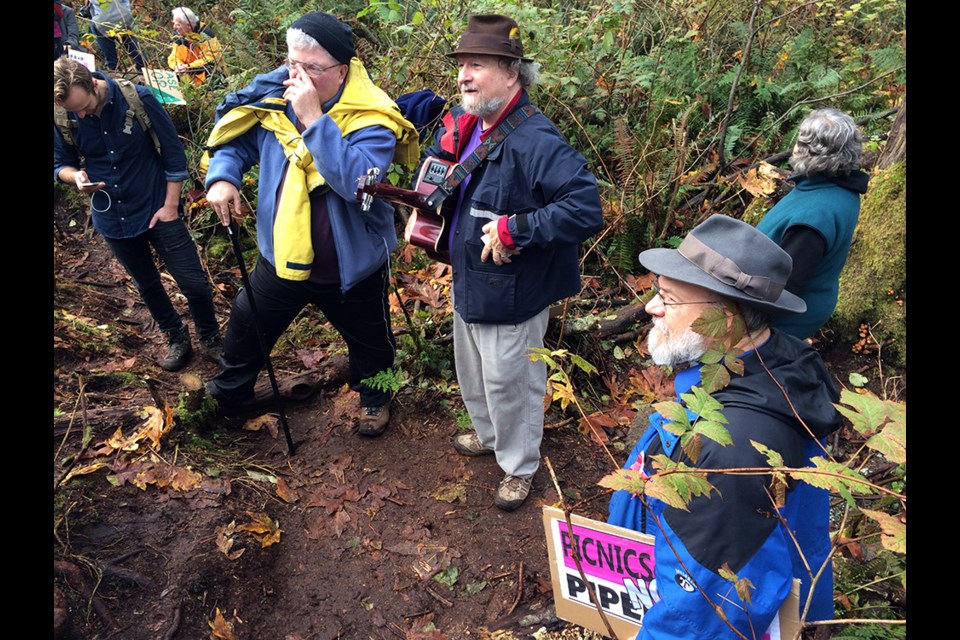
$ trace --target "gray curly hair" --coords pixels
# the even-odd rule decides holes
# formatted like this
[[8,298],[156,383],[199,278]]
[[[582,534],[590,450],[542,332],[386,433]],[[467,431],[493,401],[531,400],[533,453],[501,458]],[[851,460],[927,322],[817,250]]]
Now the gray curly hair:
[[832,108],[824,108],[812,111],[801,123],[789,165],[800,175],[823,175],[829,177],[848,175],[861,167],[862,137],[853,118],[842,111]]

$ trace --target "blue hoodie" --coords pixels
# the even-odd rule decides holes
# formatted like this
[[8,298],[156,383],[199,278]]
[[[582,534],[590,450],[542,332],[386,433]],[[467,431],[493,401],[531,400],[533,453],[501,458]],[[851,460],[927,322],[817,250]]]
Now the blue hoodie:
[[[801,611],[810,594],[811,578],[793,542],[794,536],[815,575],[829,555],[829,493],[802,482],[791,482],[783,505],[776,514],[768,494],[770,475],[710,474],[706,478],[718,491],[689,501],[689,512],[669,506],[657,499],[648,497],[649,513],[637,497],[625,491],[615,491],[610,501],[608,522],[655,536],[655,585],[660,599],[645,612],[638,640],[692,640],[737,638],[693,585],[694,580],[714,604],[720,605],[730,622],[748,638],[762,636],[789,593],[794,577],[801,580]],[[810,458],[824,455],[819,441],[840,426],[840,415],[833,406],[839,396],[819,355],[803,341],[773,329],[771,336],[758,350],[743,355],[744,376],[733,376],[729,385],[712,396],[721,403],[733,443],[724,447],[705,437],[696,465],[682,454],[678,436],[664,428],[665,418],[655,413],[650,419],[651,424],[631,453],[625,466],[629,469],[643,451],[646,474],[654,475],[650,456],[662,454],[700,468],[726,468],[769,467],[765,456],[752,446],[752,440],[782,454],[785,467],[808,467]],[[820,576],[813,595],[808,621],[833,618],[833,573],[829,564]],[[733,583],[718,575],[724,563],[740,578],[748,578],[754,585],[749,605],[738,598]],[[675,385],[678,395],[699,382],[699,368],[678,373]],[[784,386],[794,407],[813,435],[799,422],[774,379]]]

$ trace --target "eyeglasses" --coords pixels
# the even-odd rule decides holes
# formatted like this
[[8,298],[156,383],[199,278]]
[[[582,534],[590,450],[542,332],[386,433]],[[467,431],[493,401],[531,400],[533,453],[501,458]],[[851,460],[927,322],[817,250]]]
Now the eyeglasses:
[[683,301],[675,302],[667,301],[662,292],[659,285],[659,278],[655,276],[651,291],[651,295],[647,298],[646,302],[650,302],[654,297],[659,296],[662,304],[665,306],[675,306],[693,304],[716,304],[720,301],[715,300],[693,301]]
[[336,63],[323,68],[314,64],[301,62],[287,57],[285,61],[287,67],[292,67],[295,65],[299,67],[310,77],[318,77],[328,70],[335,67],[342,66],[342,63]]

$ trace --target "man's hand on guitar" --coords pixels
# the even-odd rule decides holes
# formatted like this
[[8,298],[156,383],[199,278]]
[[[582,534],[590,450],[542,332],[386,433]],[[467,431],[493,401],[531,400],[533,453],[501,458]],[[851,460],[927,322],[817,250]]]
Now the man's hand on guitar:
[[510,257],[520,254],[520,249],[518,248],[511,250],[506,247],[500,239],[497,229],[497,223],[493,221],[483,225],[482,230],[485,234],[482,238],[484,245],[481,255],[481,261],[486,263],[492,255],[495,264],[499,266],[511,262]]

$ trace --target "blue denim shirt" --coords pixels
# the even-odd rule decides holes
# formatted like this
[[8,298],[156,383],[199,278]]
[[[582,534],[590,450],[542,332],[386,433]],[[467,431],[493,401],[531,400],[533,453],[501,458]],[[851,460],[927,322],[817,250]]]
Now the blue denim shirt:
[[147,87],[137,85],[137,89],[161,145],[162,157],[157,154],[151,137],[134,117],[130,133],[124,133],[128,106],[117,83],[99,73],[93,73],[96,78],[108,81],[109,97],[99,117],[93,114],[79,119],[73,112],[67,115],[78,123],[72,134],[80,152],[66,143],[59,130],[54,125],[54,178],[59,181],[58,173],[65,167],[85,168],[91,181],[105,183],[104,191],[93,196],[93,226],[104,237],[116,239],[135,237],[147,231],[150,219],[164,204],[168,182],[180,182],[188,177],[186,156],[172,120]]

